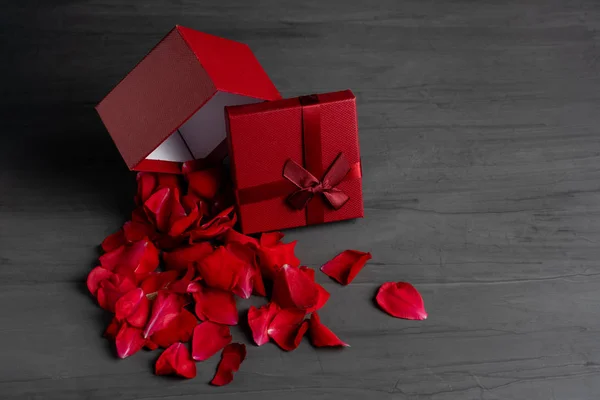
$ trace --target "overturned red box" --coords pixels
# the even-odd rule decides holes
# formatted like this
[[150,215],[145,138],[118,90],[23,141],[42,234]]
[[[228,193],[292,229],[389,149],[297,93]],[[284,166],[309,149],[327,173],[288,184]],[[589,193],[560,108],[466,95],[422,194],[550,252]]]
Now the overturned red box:
[[350,90],[239,106],[226,107],[228,130],[227,134],[232,175],[234,183],[238,215],[242,232],[247,233],[262,232],[363,217],[364,213],[358,131],[355,97]]
[[224,106],[254,103],[282,98],[279,93],[247,45],[179,26],[170,31],[96,107],[97,111],[130,170],[176,173],[180,172],[180,163],[196,159],[208,161],[222,159],[226,154],[226,130],[224,118]]

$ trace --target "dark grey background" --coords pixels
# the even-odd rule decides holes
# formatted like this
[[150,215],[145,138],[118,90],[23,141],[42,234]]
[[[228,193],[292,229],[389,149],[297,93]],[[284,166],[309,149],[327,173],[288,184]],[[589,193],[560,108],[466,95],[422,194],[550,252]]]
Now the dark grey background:
[[[125,1],[121,0],[53,1],[20,0],[1,3],[0,194],[0,398],[111,399],[285,398],[294,399],[600,399],[600,157],[600,106],[599,51],[600,3],[593,1],[507,0],[497,1],[347,1]],[[286,353],[273,346],[249,347],[248,357],[231,385],[219,389],[209,386],[218,357],[198,365],[198,378],[186,382],[152,375],[157,352],[144,352],[121,362],[101,336],[107,319],[86,292],[83,281],[98,255],[97,245],[124,222],[133,205],[134,175],[128,171],[92,108],[175,23],[248,43],[284,96],[351,88],[358,97],[366,219],[288,232],[288,239],[299,239],[298,254],[308,266],[317,267],[343,249],[354,248],[373,252],[373,260],[349,287],[341,287],[319,273],[317,278],[332,294],[321,319],[353,347],[340,351],[314,350],[306,340],[295,352]],[[390,318],[373,306],[372,299],[381,282],[409,280],[422,292],[431,318],[421,323]],[[235,338],[248,342],[243,333],[235,330]]]

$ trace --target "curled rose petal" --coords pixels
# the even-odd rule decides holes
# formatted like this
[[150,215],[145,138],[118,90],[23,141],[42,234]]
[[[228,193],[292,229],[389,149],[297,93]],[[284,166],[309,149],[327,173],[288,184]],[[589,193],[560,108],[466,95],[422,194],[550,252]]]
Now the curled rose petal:
[[420,294],[411,284],[404,282],[386,282],[380,287],[376,296],[376,301],[383,310],[394,317],[413,320],[423,320],[427,318],[427,313],[425,309],[423,300]]
[[178,342],[173,344],[164,351],[157,360],[155,366],[155,371],[156,375],[176,375],[190,379],[196,377],[196,365],[190,356],[189,352],[183,343]]
[[86,283],[88,289],[93,296],[96,296],[100,283],[101,282],[110,278],[113,274],[113,272],[104,268],[99,266],[94,268],[88,275]]
[[305,310],[315,306],[319,297],[319,291],[316,285],[309,275],[302,271],[297,267],[293,267],[289,265],[284,265],[276,274],[273,286],[273,290],[272,301],[276,302],[281,308],[295,308]]
[[245,359],[246,355],[246,346],[243,344],[235,343],[231,343],[224,348],[221,357],[216,373],[211,382],[212,385],[221,386],[228,384],[233,380],[233,373],[238,371],[241,364]]
[[208,287],[201,287],[198,292],[193,293],[193,297],[196,303],[195,308],[196,315],[202,320],[215,322],[220,324],[229,325],[236,325],[238,322],[238,314],[235,299],[232,293]]
[[344,342],[332,332],[329,328],[322,324],[319,315],[315,312],[313,312],[310,319],[309,326],[309,335],[313,346],[318,347],[337,347],[341,346],[346,347],[350,346]]
[[180,198],[180,193],[178,188],[167,187],[163,187],[151,195],[144,203],[144,208],[150,220],[159,232],[168,233],[174,222],[186,216],[186,212],[181,203]]
[[[246,272],[234,291],[242,298],[248,298],[253,293],[260,296],[266,296],[266,291],[264,283],[257,259],[255,246],[249,242],[244,243],[232,241],[226,244],[226,249],[232,253],[238,258],[246,263]],[[227,232],[235,232],[233,229]]]
[[192,356],[195,361],[204,361],[211,357],[232,341],[232,337],[228,326],[207,321],[196,326],[193,333],[192,344]]
[[269,341],[268,330],[270,324],[279,310],[279,308],[276,303],[270,303],[259,308],[251,306],[248,312],[248,323],[251,330],[253,338],[258,347]]
[[220,246],[212,253],[201,260],[197,265],[197,269],[207,286],[227,291],[231,291],[235,288],[242,273],[245,271],[246,263],[238,258],[224,247]]
[[142,336],[142,329],[133,327],[124,322],[121,326],[115,339],[117,354],[119,358],[125,358],[130,356],[141,350],[145,343],[145,340]]
[[143,328],[148,318],[149,310],[149,301],[141,288],[137,288],[130,291],[120,297],[115,306],[115,317],[121,321],[125,320],[132,326],[138,328]]
[[344,286],[350,284],[364,266],[366,262],[372,258],[371,253],[354,250],[345,250],[326,263],[321,267],[321,271]]
[[142,337],[147,338],[155,332],[165,328],[175,318],[179,315],[185,303],[183,297],[177,294],[159,291],[156,298],[153,302],[151,315],[146,325]]
[[99,305],[103,308],[114,313],[116,304],[120,297],[132,290],[136,288],[134,280],[124,275],[117,274],[113,274],[110,278],[99,282],[98,288],[96,293],[96,297]]
[[174,343],[179,342],[188,342],[192,336],[193,331],[198,322],[194,314],[184,308],[179,315],[175,318],[164,328],[154,333],[150,339],[155,345],[163,348],[167,348]]
[[308,321],[304,321],[305,312],[297,309],[281,309],[275,316],[269,325],[267,332],[270,338],[274,340],[283,350],[290,351],[298,347],[304,334],[308,328]]
[[[307,313],[316,311],[323,307],[330,298],[330,293],[319,284],[315,282],[318,291],[318,295],[316,304],[312,307],[308,308],[306,311]],[[302,266],[298,268],[303,272],[308,276],[309,276],[311,280],[315,281],[315,274],[314,270],[305,266]]]
[[219,237],[223,235],[237,223],[237,217],[233,206],[232,206],[222,211],[209,221],[201,225],[194,229],[190,229],[189,234],[189,239],[190,243],[195,243],[199,241],[207,240]]
[[274,279],[275,274],[279,268],[286,264],[297,268],[300,264],[300,260],[295,255],[296,240],[290,243],[283,243],[280,241],[283,236],[280,232],[262,234],[260,241],[260,246],[257,251],[257,255],[263,276],[269,279]]
[[122,246],[110,252],[106,253],[99,258],[101,265],[108,270],[112,270],[119,266],[127,266],[133,269],[136,275],[143,276],[155,270],[158,266],[159,262],[158,255],[158,251],[154,245],[148,239],[144,239],[131,244]]
[[213,246],[208,242],[202,242],[186,247],[181,247],[169,252],[163,252],[162,257],[167,269],[171,269],[182,270],[194,262],[198,262],[213,252]]

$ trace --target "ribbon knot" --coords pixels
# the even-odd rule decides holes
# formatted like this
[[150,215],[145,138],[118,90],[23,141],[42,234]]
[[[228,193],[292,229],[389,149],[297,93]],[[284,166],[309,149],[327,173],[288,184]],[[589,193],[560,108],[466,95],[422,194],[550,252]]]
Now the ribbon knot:
[[289,158],[284,165],[283,176],[299,188],[287,197],[287,201],[294,209],[301,209],[305,208],[314,195],[320,193],[329,204],[336,210],[342,207],[349,199],[348,195],[336,187],[346,176],[351,169],[350,165],[343,153],[339,153],[325,174],[321,182],[307,170]]

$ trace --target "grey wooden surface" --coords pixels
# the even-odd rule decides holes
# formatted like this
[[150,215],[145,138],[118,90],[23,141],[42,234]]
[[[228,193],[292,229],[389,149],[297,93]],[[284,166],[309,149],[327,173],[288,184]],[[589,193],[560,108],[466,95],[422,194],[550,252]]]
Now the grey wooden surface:
[[[0,398],[108,399],[308,399],[600,399],[600,154],[599,3],[595,1],[537,0],[409,1],[244,1],[4,0],[0,5],[1,87],[0,110]],[[354,248],[373,252],[373,260],[349,287],[340,287],[319,273],[317,278],[333,295],[321,319],[353,347],[340,351],[314,350],[306,340],[295,352],[285,354],[273,345],[249,348],[248,357],[231,385],[219,389],[208,385],[219,357],[198,365],[198,378],[186,382],[152,375],[157,352],[144,352],[121,362],[101,337],[107,318],[85,291],[84,278],[97,259],[99,241],[119,227],[131,210],[135,184],[92,107],[176,23],[249,43],[284,96],[351,88],[358,97],[366,211],[365,220],[286,232],[289,239],[299,239],[298,254],[307,266],[316,267],[343,249]],[[431,318],[421,323],[390,318],[373,305],[374,292],[382,282],[408,280],[422,292]],[[249,343],[244,333],[235,329],[234,337]]]

